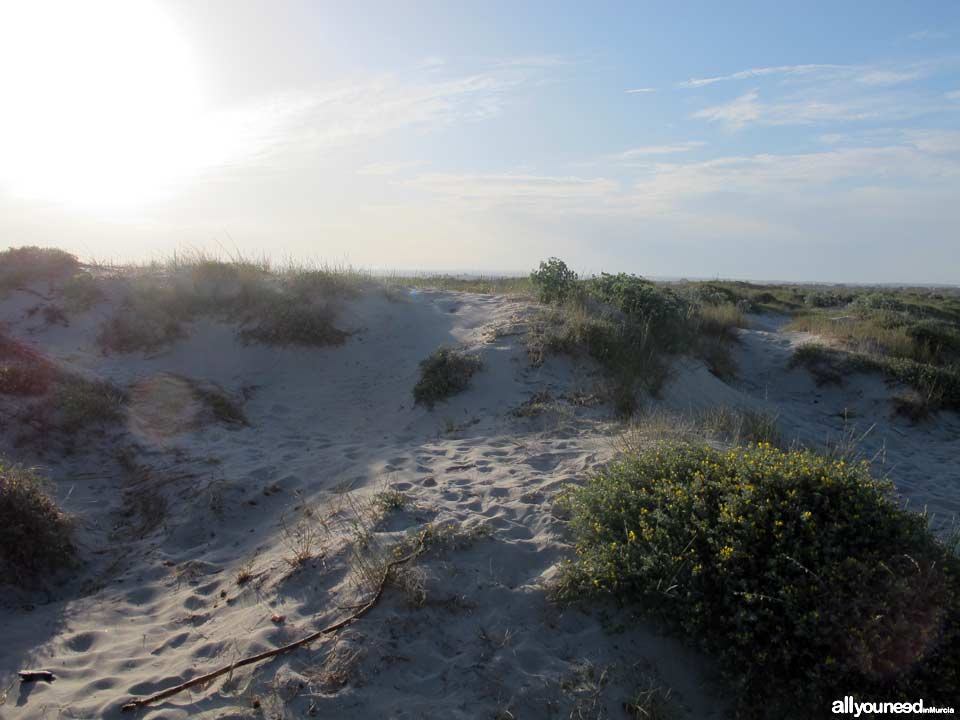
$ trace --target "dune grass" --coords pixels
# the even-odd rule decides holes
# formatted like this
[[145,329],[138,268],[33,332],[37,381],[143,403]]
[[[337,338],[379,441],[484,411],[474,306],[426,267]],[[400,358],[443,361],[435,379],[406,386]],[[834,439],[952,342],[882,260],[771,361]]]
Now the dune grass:
[[561,596],[576,600],[603,594],[631,604],[713,655],[735,691],[738,718],[822,716],[833,700],[848,694],[871,699],[949,702],[960,683],[960,559],[929,530],[926,517],[900,508],[890,483],[872,477],[867,467],[806,452],[778,450],[765,444],[725,450],[682,444],[666,444],[625,456],[561,497],[560,507],[569,518],[578,556],[566,566],[559,589]]
[[242,342],[313,347],[342,344],[348,334],[335,326],[338,301],[357,295],[369,280],[368,276],[348,268],[291,264],[275,267],[267,261],[236,257],[226,261],[200,253],[176,255],[131,273],[121,307],[102,325],[98,340],[104,352],[153,351],[177,340],[185,334],[187,324],[201,317],[211,317],[238,326],[238,337]]
[[23,246],[0,251],[0,294],[4,294],[15,288],[20,288],[37,281],[51,281],[77,271],[79,263],[75,256],[62,250],[32,246]]
[[74,559],[76,551],[72,538],[72,527],[69,520],[46,491],[44,480],[34,472],[0,458],[0,569],[0,581],[12,581],[15,585],[30,586],[43,581],[48,575],[70,565]]
[[397,273],[377,277],[389,287],[396,286],[445,291],[453,291],[500,295],[531,296],[533,292],[533,286],[527,276],[463,275],[439,274],[426,273],[412,274]]
[[440,347],[420,363],[420,377],[413,389],[415,404],[425,404],[430,410],[439,401],[461,392],[467,388],[473,375],[483,367],[479,358],[450,348]]

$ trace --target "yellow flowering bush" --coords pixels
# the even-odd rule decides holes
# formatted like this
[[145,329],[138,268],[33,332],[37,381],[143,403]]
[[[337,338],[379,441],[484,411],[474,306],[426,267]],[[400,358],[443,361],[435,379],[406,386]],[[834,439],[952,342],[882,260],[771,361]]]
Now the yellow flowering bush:
[[577,559],[567,565],[560,591],[573,598],[585,590],[612,594],[620,601],[637,603],[645,614],[660,619],[714,656],[735,688],[741,717],[806,716],[819,704],[850,694],[874,700],[943,699],[960,685],[960,568],[957,556],[933,535],[924,517],[900,508],[889,482],[872,478],[868,467],[801,451],[783,451],[763,443],[724,451],[687,445],[665,445],[626,457],[562,496],[576,542]]

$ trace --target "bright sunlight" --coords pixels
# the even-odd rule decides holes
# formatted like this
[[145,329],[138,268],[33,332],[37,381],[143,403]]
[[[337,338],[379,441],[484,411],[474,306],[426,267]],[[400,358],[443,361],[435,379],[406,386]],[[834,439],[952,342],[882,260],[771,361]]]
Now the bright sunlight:
[[179,29],[163,9],[148,0],[101,0],[83,3],[11,3],[0,6],[0,84],[13,112],[5,111],[0,118],[0,186],[21,197],[96,211],[111,211],[137,206],[162,196],[176,181],[228,158],[236,148],[236,137],[216,127],[213,114],[206,103],[196,61]]

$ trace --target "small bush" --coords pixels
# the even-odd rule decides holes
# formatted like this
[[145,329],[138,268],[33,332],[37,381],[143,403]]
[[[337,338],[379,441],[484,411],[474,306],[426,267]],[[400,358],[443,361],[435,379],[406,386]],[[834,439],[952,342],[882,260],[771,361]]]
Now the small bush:
[[40,575],[54,571],[70,564],[76,551],[71,538],[71,525],[67,518],[44,490],[42,480],[31,471],[11,465],[0,458],[0,557],[1,577],[20,585],[32,585]]
[[893,293],[879,292],[870,292],[855,296],[853,300],[854,308],[867,311],[874,310],[899,311],[905,310],[906,306],[902,299],[898,297]]
[[4,291],[33,282],[43,280],[54,280],[76,270],[80,264],[75,256],[58,249],[32,246],[18,247],[0,252],[0,291]]
[[83,272],[74,275],[65,282],[62,289],[64,302],[71,311],[80,312],[90,309],[104,298],[104,293],[96,278],[89,273]]
[[663,352],[672,352],[685,349],[693,333],[689,321],[694,312],[694,306],[687,300],[670,289],[656,285],[642,277],[622,273],[615,275],[604,273],[588,282],[588,291],[591,297],[620,310],[634,322],[642,323],[657,340]]
[[824,714],[831,701],[848,694],[869,699],[949,701],[960,680],[960,561],[928,529],[926,518],[899,508],[890,483],[872,478],[866,465],[854,465],[804,452],[784,452],[765,445],[722,451],[686,445],[667,445],[628,456],[570,492],[561,501],[570,516],[579,559],[567,566],[561,590],[572,598],[583,592],[610,593],[622,601],[633,602],[715,656],[735,689],[741,717],[806,717]]
[[576,288],[578,277],[562,260],[554,257],[540,263],[538,270],[531,273],[530,279],[534,286],[540,301],[546,303],[561,302],[569,298]]
[[422,403],[432,409],[436,402],[465,390],[474,374],[480,370],[482,366],[480,359],[448,348],[440,348],[420,363],[420,378],[412,391],[416,404]]
[[240,331],[240,337],[243,342],[285,346],[294,345],[314,347],[341,345],[350,334],[334,327],[335,312],[328,306],[316,306],[286,298],[278,298],[273,302],[259,309],[256,314],[256,326]]

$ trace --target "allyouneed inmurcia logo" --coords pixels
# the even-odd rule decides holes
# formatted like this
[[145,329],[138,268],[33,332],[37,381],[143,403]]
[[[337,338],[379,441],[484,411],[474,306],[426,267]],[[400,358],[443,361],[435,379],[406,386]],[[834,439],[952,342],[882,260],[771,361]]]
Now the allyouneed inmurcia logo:
[[954,714],[954,709],[950,707],[925,707],[922,699],[915,702],[856,702],[852,696],[847,696],[840,700],[833,701],[832,712],[836,714],[848,714],[858,717],[862,715],[883,714]]

